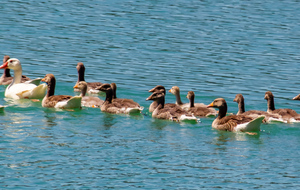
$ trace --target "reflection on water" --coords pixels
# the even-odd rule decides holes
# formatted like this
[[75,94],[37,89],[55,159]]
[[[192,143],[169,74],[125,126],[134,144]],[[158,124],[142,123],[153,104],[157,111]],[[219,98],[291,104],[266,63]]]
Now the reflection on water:
[[51,127],[57,126],[57,123],[55,122],[56,118],[56,116],[51,114],[52,113],[45,113],[44,117],[46,118],[46,123],[45,121],[46,126]]
[[41,100],[37,101],[33,101],[29,99],[16,99],[8,98],[4,98],[4,99],[8,105],[6,106],[12,106],[19,107],[23,108],[32,107],[40,106],[41,104]]
[[215,132],[217,135],[218,136],[214,138],[213,143],[213,144],[218,145],[218,146],[227,144],[227,142],[234,141],[239,141],[260,140],[260,133],[262,132],[251,133],[237,132],[219,131],[216,130]]
[[110,127],[111,127],[117,123],[116,117],[119,117],[116,115],[108,113],[104,113],[102,119],[103,117],[102,122],[104,124],[102,124],[106,130],[110,129]]
[[150,124],[151,128],[152,128],[160,130],[164,129],[165,127],[171,123],[171,121],[162,120],[153,118],[152,119]]

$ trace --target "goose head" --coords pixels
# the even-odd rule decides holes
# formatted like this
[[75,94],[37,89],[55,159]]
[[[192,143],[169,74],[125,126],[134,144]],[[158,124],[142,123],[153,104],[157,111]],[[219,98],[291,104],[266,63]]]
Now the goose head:
[[186,98],[190,100],[194,99],[195,95],[193,91],[189,91],[186,97]]
[[218,109],[226,107],[227,109],[227,104],[225,100],[226,99],[220,98],[216,98],[218,99],[215,99],[212,103],[207,106],[207,107],[211,107],[218,108]]
[[105,83],[100,86],[101,87],[99,87],[95,89],[105,92],[113,90],[112,89],[110,84],[109,83]]
[[149,92],[153,92],[160,91],[164,93],[165,95],[166,91],[164,87],[164,86],[161,85],[157,85],[157,86],[149,90]]
[[233,101],[238,103],[243,102],[244,102],[244,98],[242,94],[237,94],[234,99]]
[[78,89],[83,90],[85,89],[86,91],[87,87],[87,83],[85,81],[81,81],[72,88],[74,88]]
[[80,81],[80,82],[76,84],[73,88],[78,89],[81,91],[83,96],[86,94],[87,88],[87,83],[84,81]]
[[41,81],[45,82],[49,85],[47,86],[55,85],[56,81],[56,80],[53,74],[46,74],[45,76]]
[[271,91],[267,91],[265,94],[264,99],[269,100],[275,99],[274,98],[274,97]]
[[146,101],[151,100],[156,101],[161,99],[164,98],[165,94],[159,91],[157,91],[155,92],[149,96],[146,100]]
[[180,90],[178,86],[174,86],[168,91],[171,93],[175,95],[179,94],[178,95],[180,94]]
[[0,69],[7,69],[18,70],[22,70],[21,64],[19,60],[15,58],[11,58],[9,59],[4,63],[0,66]]
[[226,99],[220,98],[216,98],[218,99],[215,99],[212,103],[207,106],[208,108],[211,107],[218,108],[219,110],[218,118],[222,118],[226,116],[227,108],[227,104],[225,100]]
[[85,67],[83,63],[82,62],[78,62],[77,66],[76,67],[77,71],[79,72],[83,72],[84,74],[85,68]]

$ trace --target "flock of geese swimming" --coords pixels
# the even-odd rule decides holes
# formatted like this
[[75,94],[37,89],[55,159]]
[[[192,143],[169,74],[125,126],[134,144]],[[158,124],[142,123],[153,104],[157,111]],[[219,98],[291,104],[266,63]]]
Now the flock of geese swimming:
[[[72,109],[81,108],[81,106],[101,108],[101,111],[116,114],[126,114],[141,113],[143,107],[131,99],[127,99],[117,98],[116,92],[117,87],[115,83],[85,82],[84,76],[85,68],[83,63],[79,62],[76,67],[78,72],[78,80],[74,87],[74,91],[82,92],[79,96],[61,95],[55,95],[55,90],[56,80],[53,74],[46,74],[43,79],[36,79],[32,80],[22,74],[22,69],[20,61],[15,58],[11,58],[6,55],[3,60],[3,63],[0,68],[5,70],[0,80],[0,85],[8,85],[5,91],[5,97],[15,99],[31,99],[34,101],[40,101],[36,99],[42,99],[42,106],[63,109]],[[159,85],[149,90],[152,94],[145,100],[150,100],[154,101],[148,106],[153,118],[170,120],[179,122],[182,121],[196,121],[200,117],[213,117],[217,116],[213,122],[212,127],[220,130],[248,132],[253,131],[259,131],[261,122],[269,122],[276,121],[288,123],[296,122],[300,122],[300,114],[291,109],[275,109],[273,94],[269,91],[265,93],[265,98],[268,103],[268,107],[267,111],[250,110],[245,112],[244,98],[241,94],[237,94],[234,101],[238,103],[239,112],[235,115],[227,114],[227,104],[224,98],[218,98],[208,105],[194,102],[195,95],[193,91],[189,91],[186,97],[189,99],[189,103],[182,103],[180,96],[180,89],[175,85],[168,91],[176,96],[176,103],[165,103],[166,90],[163,86]],[[87,93],[98,93],[103,92],[107,95],[104,101],[97,97],[91,96],[86,96]],[[300,101],[300,94],[292,99]],[[10,74],[10,69],[14,71],[14,78]],[[40,81],[45,82],[40,85]],[[217,112],[214,108],[218,108]]]

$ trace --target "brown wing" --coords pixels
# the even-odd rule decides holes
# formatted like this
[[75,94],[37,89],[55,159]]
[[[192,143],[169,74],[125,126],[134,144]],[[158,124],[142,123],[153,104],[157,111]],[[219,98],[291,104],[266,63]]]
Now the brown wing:
[[83,98],[82,96],[82,106],[91,107],[99,107],[105,102],[97,97],[88,96],[84,96]]
[[287,116],[296,117],[300,115],[295,111],[291,109],[277,109],[273,111],[272,112],[272,113],[276,113],[282,116]]
[[173,119],[173,117],[169,111],[167,110],[169,109],[163,108],[161,109],[160,109],[154,117],[160,119],[169,119],[167,120]]
[[246,123],[251,121],[254,120],[250,117],[242,115],[229,115],[231,116],[226,116],[219,120],[219,124],[224,124],[230,121],[231,121],[237,124],[237,125],[240,124]]
[[117,103],[121,105],[119,106],[126,107],[140,107],[140,105],[136,102],[135,102],[131,99],[127,99],[115,98],[117,99],[113,99],[112,102],[116,102]]
[[100,82],[88,82],[87,84],[88,88],[90,88],[94,89],[101,86],[103,84]]
[[12,80],[13,82],[13,77],[4,77],[2,80],[2,84],[0,85],[7,85],[11,84]]
[[119,100],[115,99],[117,101],[114,101],[111,103],[106,102],[101,106],[101,110],[106,112],[113,113],[124,113],[125,109],[130,108],[137,108],[141,106],[129,105],[125,102],[125,103],[121,101],[118,101]]
[[213,127],[218,129],[221,130],[230,131],[234,131],[234,128],[239,124],[241,124],[249,122],[253,120],[251,117],[249,117],[241,115],[229,115],[231,116],[226,116],[220,119],[218,118],[215,119],[212,125]]
[[195,115],[193,116],[204,117],[208,115],[217,115],[217,111],[216,111],[213,109],[208,108],[204,107],[191,107],[193,108],[189,108],[188,112],[192,113]]
[[184,115],[192,117],[193,115],[187,111],[183,109],[179,106],[175,104],[177,106],[171,105],[163,108],[166,110],[171,114],[173,118],[180,118],[181,115]]
[[22,75],[21,82],[25,82],[31,80],[31,79],[24,75]]
[[54,95],[49,97],[48,97],[44,103],[44,107],[55,107],[56,104],[61,101],[68,100],[72,98],[72,96],[66,95]]

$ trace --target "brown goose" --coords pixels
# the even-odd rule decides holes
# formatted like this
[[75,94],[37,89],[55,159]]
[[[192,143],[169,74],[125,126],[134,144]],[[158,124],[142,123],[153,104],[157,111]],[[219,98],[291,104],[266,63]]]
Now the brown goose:
[[[95,94],[101,92],[95,88],[99,88],[102,84],[101,82],[87,82],[87,93]],[[76,66],[78,73],[78,79],[76,84],[81,81],[85,81],[84,76],[85,71],[85,67],[83,63],[82,62],[78,62],[77,67]],[[74,89],[74,91],[81,91],[78,89]]]
[[146,100],[152,100],[156,102],[158,106],[155,109],[152,114],[152,117],[155,118],[168,120],[180,122],[178,121],[197,121],[197,118],[180,107],[179,106],[173,107],[165,107],[165,94],[161,91],[155,91],[157,92],[153,92],[153,94],[149,96]]
[[[8,85],[12,83],[13,79],[13,78],[10,73],[10,69],[6,68],[5,70],[4,68],[4,72],[0,79],[0,85]],[[32,80],[24,75],[22,75],[21,82],[22,83],[28,81]],[[10,56],[6,55],[5,55],[3,59],[3,64],[7,62],[10,58]],[[36,85],[38,85],[37,83]]]
[[279,115],[275,114],[271,114],[267,112],[263,111],[255,110],[250,110],[246,112],[245,113],[245,109],[244,98],[242,94],[237,94],[234,100],[233,101],[238,103],[238,106],[239,110],[237,114],[238,115],[243,115],[248,116],[253,118],[253,119],[261,116],[265,116],[265,120],[264,118],[263,122],[280,121],[281,117]]
[[74,86],[74,88],[82,90],[81,91],[81,92],[80,96],[82,97],[81,104],[83,106],[88,107],[92,107],[97,108],[101,106],[104,102],[104,101],[97,97],[89,96],[84,96],[86,95],[87,87],[87,83],[84,81],[80,81],[79,83]]
[[[165,87],[161,85],[158,85],[153,88],[148,91],[151,92],[158,92],[160,91],[164,93],[165,95],[166,93]],[[157,101],[153,101],[150,105],[149,108],[149,112],[153,112],[158,105],[158,102]],[[164,106],[164,107],[169,108],[177,107],[179,105],[177,105],[173,103],[166,103]]]
[[284,109],[275,109],[274,97],[272,93],[273,92],[267,91],[264,98],[265,100],[266,98],[268,107],[267,112],[271,114],[277,114],[281,116],[281,121],[284,122],[290,123],[291,122],[300,122],[300,114],[299,114],[295,111],[291,109],[286,108]]
[[195,95],[193,91],[189,91],[187,95],[187,99],[189,99],[190,103],[190,105],[188,109],[186,110],[189,112],[194,114],[194,116],[203,117],[216,116],[218,114],[216,110],[212,108],[207,108],[207,106],[202,106],[202,103],[201,106],[196,107],[194,101]]
[[217,129],[220,130],[231,131],[235,132],[239,131],[244,132],[255,131],[259,131],[260,129],[260,123],[261,125],[263,118],[264,120],[264,116],[259,117],[255,119],[252,118],[247,116],[241,115],[234,115],[226,116],[227,108],[227,104],[224,98],[216,98],[212,103],[207,106],[217,108],[219,109],[219,113],[216,119],[212,122],[212,127]]
[[117,98],[116,92],[117,88],[116,83],[111,83],[111,87],[113,91],[112,101],[115,102],[116,102],[116,101],[121,103],[123,104],[127,104],[129,106],[138,106],[136,107],[141,106],[136,102],[135,102],[131,99]]
[[190,105],[189,103],[182,103],[180,95],[180,90],[178,86],[174,86],[168,91],[171,93],[174,95],[175,95],[176,98],[176,102],[175,103],[184,109],[188,109]]
[[106,83],[102,85],[97,89],[106,93],[106,98],[104,102],[100,107],[101,111],[110,113],[119,114],[125,114],[140,113],[143,109],[144,108],[140,106],[135,104],[137,103],[135,101],[134,104],[129,104],[128,102],[124,103],[123,101],[118,101],[118,99],[115,99],[113,102],[113,91],[110,84]]
[[47,93],[45,97],[43,98],[42,102],[42,106],[45,107],[51,107],[64,109],[81,108],[81,101],[82,97],[81,96],[77,96],[61,95],[54,95],[55,90],[56,80],[53,74],[46,74],[42,81],[47,83],[48,87]]

